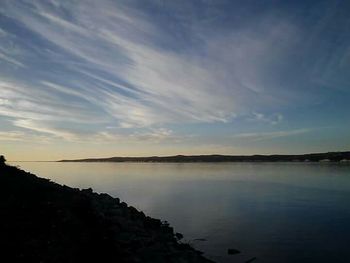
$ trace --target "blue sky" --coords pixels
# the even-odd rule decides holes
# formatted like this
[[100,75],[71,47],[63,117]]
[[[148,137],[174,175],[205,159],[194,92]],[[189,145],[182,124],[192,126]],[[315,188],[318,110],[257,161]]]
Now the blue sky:
[[46,160],[92,156],[194,154],[221,153],[225,154],[292,153],[344,150],[350,149],[350,86],[350,1],[233,1],[229,0],[175,1],[109,1],[7,0],[3,0],[0,9],[0,149],[9,159],[31,160],[35,159]]

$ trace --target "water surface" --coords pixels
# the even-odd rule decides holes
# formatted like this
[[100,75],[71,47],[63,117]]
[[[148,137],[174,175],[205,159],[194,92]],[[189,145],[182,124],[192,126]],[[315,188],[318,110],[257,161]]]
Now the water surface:
[[[198,163],[177,164],[157,163],[62,163],[24,162],[13,164],[38,175],[69,186],[83,188],[91,187],[98,192],[106,192],[143,211],[150,216],[166,220],[179,232],[184,234],[185,240],[204,252],[206,256],[218,262],[243,262],[253,257],[257,257],[256,262],[266,263],[283,262],[289,263],[320,262],[350,263],[350,254],[348,246],[350,242],[350,164],[344,163]],[[242,253],[236,256],[227,255],[227,248],[238,248]],[[195,240],[204,238],[206,241]]]

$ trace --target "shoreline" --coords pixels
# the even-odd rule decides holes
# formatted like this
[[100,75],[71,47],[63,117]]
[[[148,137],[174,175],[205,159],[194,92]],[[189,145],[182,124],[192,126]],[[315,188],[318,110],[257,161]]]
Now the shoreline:
[[214,263],[202,256],[202,252],[196,250],[186,243],[181,243],[182,234],[173,232],[174,230],[167,222],[152,218],[116,198],[104,193],[99,194],[94,192],[91,188],[82,190],[58,184],[11,166],[0,164],[1,208],[0,229],[1,233],[0,242],[4,252],[3,256],[8,256],[17,262],[84,262],[94,260],[100,262],[106,261],[127,262],[163,262],[178,263],[182,262],[205,263]]
[[136,157],[120,157],[98,158],[93,158],[69,160],[60,160],[56,162],[130,162],[153,163],[212,163],[235,162],[350,162],[350,151],[346,152],[337,152],[317,153],[294,155],[220,155],[216,154],[210,155],[186,155],[164,156]]

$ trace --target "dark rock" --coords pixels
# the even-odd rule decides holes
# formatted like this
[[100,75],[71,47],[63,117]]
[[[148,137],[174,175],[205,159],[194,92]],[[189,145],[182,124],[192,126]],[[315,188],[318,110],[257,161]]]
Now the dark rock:
[[0,166],[4,166],[6,161],[5,157],[2,155],[0,155]]
[[62,186],[5,164],[0,165],[0,245],[2,253],[2,258],[11,258],[13,262],[46,262],[50,263],[67,262],[127,262],[134,263],[138,262],[149,263],[165,262],[174,263],[186,262],[197,263],[208,263],[212,261],[206,259],[188,244],[177,243],[183,236],[178,233],[174,234],[173,228],[157,219],[149,217],[123,202],[106,194],[95,194],[91,188],[82,190]]
[[175,236],[177,240],[179,240],[183,239],[183,235],[180,233],[175,233]]
[[246,263],[250,263],[256,260],[258,258],[254,257],[245,262]]
[[125,202],[121,202],[120,205],[122,208],[127,208],[128,207],[126,203]]
[[82,189],[81,192],[85,194],[92,194],[93,192],[92,188],[88,188],[86,189]]
[[235,249],[231,249],[233,248],[229,249],[228,248],[228,253],[229,255],[233,255],[241,253],[239,250]]

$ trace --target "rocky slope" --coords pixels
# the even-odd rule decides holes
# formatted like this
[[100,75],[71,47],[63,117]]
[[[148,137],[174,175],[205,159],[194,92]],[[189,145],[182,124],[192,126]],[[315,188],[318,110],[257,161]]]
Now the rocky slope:
[[174,233],[173,229],[168,225],[150,217],[123,202],[106,194],[98,194],[89,189],[81,190],[59,185],[16,168],[0,163],[0,245],[2,253],[1,257],[12,259],[8,262],[150,262],[154,263],[161,262],[175,263],[179,262],[208,263],[213,261],[205,259],[200,253],[189,246],[180,242],[182,235]]

